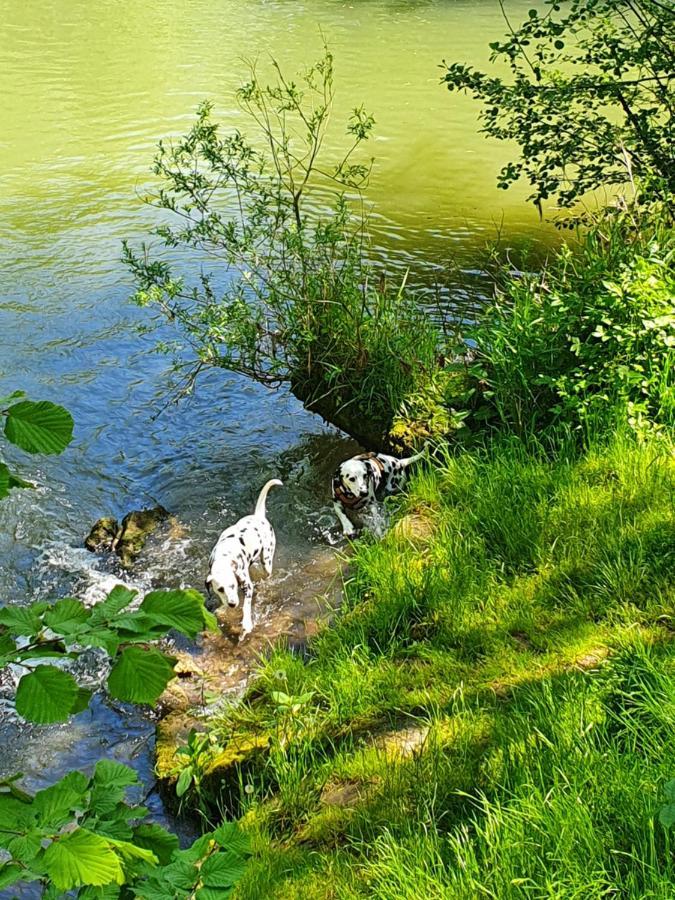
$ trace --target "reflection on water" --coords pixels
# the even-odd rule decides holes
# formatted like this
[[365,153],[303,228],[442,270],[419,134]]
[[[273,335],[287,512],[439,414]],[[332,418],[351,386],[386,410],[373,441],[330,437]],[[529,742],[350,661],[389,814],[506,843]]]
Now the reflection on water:
[[[466,307],[481,296],[480,249],[501,227],[510,240],[548,237],[517,191],[504,196],[493,185],[507,151],[476,136],[476,113],[469,100],[449,94],[438,85],[440,59],[487,62],[487,42],[504,29],[496,2],[470,0],[190,0],[102,0],[94,5],[81,0],[2,0],[0,24],[0,340],[0,396],[17,388],[68,405],[76,420],[75,444],[59,459],[15,460],[30,471],[38,489],[16,493],[0,506],[0,599],[11,604],[73,592],[92,598],[122,574],[78,548],[96,518],[161,503],[181,521],[184,535],[164,541],[130,579],[139,587],[202,583],[207,555],[220,529],[249,509],[263,481],[278,474],[287,486],[270,499],[270,514],[278,533],[277,575],[266,591],[289,592],[295,574],[325,541],[329,524],[327,476],[334,464],[354,447],[325,428],[292,399],[219,372],[205,376],[196,397],[155,417],[167,375],[167,360],[151,353],[151,341],[134,330],[145,314],[125,304],[132,285],[119,259],[121,238],[141,239],[151,223],[151,213],[140,204],[156,139],[186,130],[198,101],[209,96],[227,126],[242,124],[231,95],[242,74],[241,57],[274,54],[285,67],[300,68],[319,55],[322,30],[336,56],[338,117],[362,102],[376,117],[376,135],[369,147],[377,161],[369,197],[376,249],[391,265],[445,284],[453,304]],[[147,775],[152,724],[139,710],[118,709],[99,700],[69,726],[30,730],[4,719],[2,773],[22,768],[38,786],[72,765],[89,765],[101,754],[132,761]],[[519,16],[530,3],[515,0],[508,7]],[[274,593],[268,594],[267,616],[274,616]]]

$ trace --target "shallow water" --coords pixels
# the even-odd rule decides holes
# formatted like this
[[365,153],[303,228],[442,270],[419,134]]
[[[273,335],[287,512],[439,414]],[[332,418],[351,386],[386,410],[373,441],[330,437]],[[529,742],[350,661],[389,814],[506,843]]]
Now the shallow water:
[[[523,192],[500,193],[493,180],[508,151],[476,135],[476,113],[469,100],[449,94],[438,85],[441,58],[485,64],[487,43],[504,30],[497,3],[456,0],[323,0],[138,2],[134,0],[45,0],[39,4],[2,0],[0,7],[0,355],[0,395],[18,389],[68,405],[76,420],[75,444],[61,457],[44,461],[14,457],[38,484],[37,491],[16,493],[0,506],[0,599],[11,604],[73,592],[94,600],[121,575],[111,562],[81,550],[83,537],[96,518],[162,502],[177,518],[183,530],[149,549],[137,572],[122,577],[139,587],[202,584],[208,551],[223,526],[250,509],[260,485],[270,476],[281,476],[286,486],[270,498],[269,509],[278,534],[277,572],[260,607],[267,623],[275,619],[275,596],[286,602],[307,583],[303,567],[315,555],[322,559],[331,528],[327,480],[334,463],[351,453],[354,445],[320,423],[283,392],[275,394],[222,372],[207,375],[195,397],[154,417],[162,407],[168,364],[134,328],[146,315],[125,303],[132,284],[119,260],[122,237],[141,239],[152,218],[140,203],[156,139],[187,129],[197,102],[210,96],[227,125],[242,124],[231,95],[243,76],[242,56],[274,54],[284,66],[299,68],[320,54],[321,29],[336,56],[338,115],[363,102],[378,121],[371,150],[377,161],[369,194],[376,251],[395,269],[411,266],[414,277],[442,280],[458,307],[480,300],[486,286],[479,273],[482,246],[501,230],[505,241],[549,241],[550,233],[523,202]],[[100,699],[68,726],[31,729],[17,724],[4,708],[0,775],[21,769],[36,787],[51,781],[60,772],[107,754],[132,763],[148,778],[153,722],[140,710],[120,709]],[[517,18],[530,3],[509,4]]]

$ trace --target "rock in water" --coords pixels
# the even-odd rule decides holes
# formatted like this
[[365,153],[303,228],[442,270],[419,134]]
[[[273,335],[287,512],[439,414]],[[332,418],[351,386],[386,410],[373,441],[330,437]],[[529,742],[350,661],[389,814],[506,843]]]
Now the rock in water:
[[119,557],[123,566],[127,567],[131,565],[142,549],[149,535],[154,532],[159,525],[169,517],[168,511],[160,505],[151,509],[132,511],[125,516],[113,540],[112,547]]
[[133,511],[127,514],[120,525],[114,517],[102,517],[94,525],[84,543],[86,548],[93,552],[116,552],[124,567],[130,566],[142,549],[149,535],[154,532],[159,525],[169,517],[168,511],[161,506],[149,509]]
[[84,542],[85,547],[92,552],[108,552],[112,550],[114,541],[119,530],[119,526],[117,520],[112,517],[101,517],[94,525]]

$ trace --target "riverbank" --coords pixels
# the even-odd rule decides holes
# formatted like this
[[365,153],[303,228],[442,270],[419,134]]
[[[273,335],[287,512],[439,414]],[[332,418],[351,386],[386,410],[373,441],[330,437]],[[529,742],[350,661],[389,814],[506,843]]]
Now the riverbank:
[[[394,527],[381,543],[362,541],[356,549],[342,607],[331,626],[312,639],[306,658],[279,648],[263,665],[245,701],[210,722],[212,738],[225,749],[249,739],[256,752],[240,768],[238,811],[259,852],[239,889],[238,897],[381,897],[539,896],[547,883],[555,896],[597,896],[616,889],[631,897],[668,896],[675,886],[675,870],[666,832],[655,822],[675,753],[675,671],[672,648],[675,616],[675,464],[670,441],[637,442],[626,436],[580,455],[562,454],[555,462],[514,442],[445,458],[415,479],[399,513],[433,525],[416,531]],[[209,804],[222,809],[217,782],[210,782]]]
[[196,808],[207,821],[236,816],[251,837],[256,851],[236,896],[295,898],[540,897],[669,897],[675,888],[672,839],[658,814],[666,802],[675,746],[675,445],[673,441],[672,226],[659,214],[634,231],[631,220],[603,220],[572,250],[564,247],[543,273],[507,278],[500,297],[474,331],[476,360],[467,373],[481,387],[470,396],[466,444],[439,439],[433,463],[416,475],[396,509],[394,526],[381,542],[365,536],[356,542],[339,612],[299,653],[279,647],[262,663],[242,702],[223,708],[207,722],[208,742],[161,765],[166,787],[182,782],[182,806]]

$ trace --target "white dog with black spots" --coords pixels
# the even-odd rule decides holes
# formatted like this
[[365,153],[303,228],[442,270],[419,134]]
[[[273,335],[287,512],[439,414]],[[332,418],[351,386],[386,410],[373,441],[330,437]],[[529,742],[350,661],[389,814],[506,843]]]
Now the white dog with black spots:
[[367,453],[356,456],[341,463],[332,478],[332,493],[334,510],[346,536],[353,537],[356,533],[356,527],[349,517],[348,512],[361,514],[373,509],[376,503],[385,497],[397,493],[404,487],[409,466],[421,459],[425,455],[424,451],[411,457],[402,459],[379,453]]
[[205,581],[207,592],[232,608],[238,607],[240,601],[239,592],[241,587],[244,597],[241,640],[253,630],[252,601],[254,588],[249,571],[251,565],[260,561],[267,576],[272,574],[276,540],[274,531],[266,515],[266,500],[269,490],[274,486],[282,486],[282,481],[273,478],[265,484],[260,493],[253,514],[244,517],[223,531],[212,551],[209,561],[209,573]]

